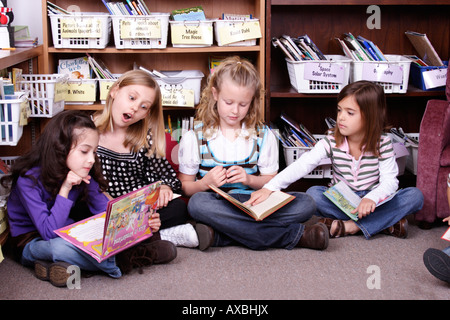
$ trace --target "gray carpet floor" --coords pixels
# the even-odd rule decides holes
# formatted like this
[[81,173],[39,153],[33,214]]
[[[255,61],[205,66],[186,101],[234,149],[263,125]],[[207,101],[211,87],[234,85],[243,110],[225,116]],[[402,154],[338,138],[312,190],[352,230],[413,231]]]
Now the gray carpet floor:
[[450,244],[440,238],[447,228],[445,224],[425,231],[410,223],[408,239],[400,239],[385,235],[378,235],[369,240],[360,235],[331,239],[328,249],[324,251],[318,251],[306,249],[253,251],[242,247],[211,248],[203,252],[196,249],[178,248],[178,257],[167,265],[155,265],[145,268],[143,275],[135,271],[119,279],[113,279],[103,275],[97,275],[87,278],[81,277],[80,289],[56,288],[48,282],[36,279],[33,270],[23,267],[8,257],[0,264],[0,300],[40,300],[44,299],[61,300],[112,300],[116,299],[131,300],[312,300],[450,300],[450,285],[437,279],[428,272],[423,263],[422,257],[425,250],[430,247],[442,249]]

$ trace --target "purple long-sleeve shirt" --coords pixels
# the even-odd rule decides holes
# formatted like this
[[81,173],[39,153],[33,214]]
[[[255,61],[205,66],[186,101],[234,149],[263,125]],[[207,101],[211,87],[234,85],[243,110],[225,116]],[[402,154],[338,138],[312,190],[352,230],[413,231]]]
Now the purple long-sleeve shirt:
[[[33,179],[25,177],[19,177],[18,181],[13,187],[9,196],[7,205],[8,217],[11,235],[15,237],[25,233],[37,230],[44,240],[48,240],[56,237],[54,230],[75,222],[68,217],[72,207],[73,207],[85,188],[88,189],[86,201],[92,215],[106,211],[108,199],[99,189],[98,183],[91,179],[90,183],[74,187],[69,193],[68,199],[58,195],[53,200],[39,179],[37,185]],[[26,173],[37,178],[40,172],[40,168],[34,168]]]

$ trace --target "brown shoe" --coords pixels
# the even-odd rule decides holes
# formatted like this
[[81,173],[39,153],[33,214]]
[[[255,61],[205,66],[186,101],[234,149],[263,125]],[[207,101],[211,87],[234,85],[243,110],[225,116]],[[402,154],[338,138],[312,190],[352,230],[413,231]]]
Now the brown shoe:
[[304,232],[297,245],[297,247],[310,248],[310,249],[323,250],[328,247],[329,232],[325,224],[320,222],[310,226],[305,226]]
[[214,239],[214,230],[209,226],[204,224],[198,223],[196,223],[195,228],[198,237],[199,243],[199,250],[203,251],[207,249],[213,245]]
[[396,223],[392,226],[382,231],[382,233],[394,236],[394,237],[403,238],[403,239],[407,237],[408,233],[408,221],[406,218],[402,218],[401,220]]
[[40,260],[37,260],[34,265],[35,269],[35,274],[37,278],[41,280],[48,281],[53,285],[57,287],[67,287],[67,281],[71,274],[67,272],[67,268],[71,265],[70,264],[62,261],[58,262],[52,262]]
[[176,247],[172,242],[165,240],[159,240],[145,244],[146,249],[152,258],[153,264],[164,264],[169,262],[175,259],[177,255],[177,251]]
[[177,257],[177,251],[175,245],[168,241],[164,240],[157,240],[153,241],[140,243],[128,249],[123,251],[116,255],[116,265],[119,267],[123,274],[127,274],[134,268],[138,268],[138,272],[142,275],[144,266],[149,266],[153,264],[157,264],[168,263]]

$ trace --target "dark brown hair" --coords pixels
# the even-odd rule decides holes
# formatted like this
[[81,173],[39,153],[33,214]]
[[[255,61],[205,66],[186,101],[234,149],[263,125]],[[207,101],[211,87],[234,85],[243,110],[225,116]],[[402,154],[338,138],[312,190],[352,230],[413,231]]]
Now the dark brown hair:
[[[364,130],[364,135],[361,148],[365,145],[365,152],[371,152],[378,156],[379,154],[379,145],[382,134],[386,127],[386,102],[384,90],[380,85],[367,81],[358,81],[349,84],[342,89],[339,94],[337,100],[338,103],[348,96],[353,96],[359,107],[361,112]],[[337,146],[341,145],[343,143],[344,139],[339,130],[335,129],[334,134]]]

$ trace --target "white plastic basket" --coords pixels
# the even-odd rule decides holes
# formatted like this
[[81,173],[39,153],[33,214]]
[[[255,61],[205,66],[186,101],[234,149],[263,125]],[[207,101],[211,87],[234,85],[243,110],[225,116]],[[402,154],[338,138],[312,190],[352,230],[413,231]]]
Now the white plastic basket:
[[27,102],[27,94],[18,92],[16,92],[14,96],[10,96],[10,99],[6,99],[0,100],[0,145],[16,146],[23,133],[23,126],[19,125],[21,106],[22,103]]
[[213,20],[204,20],[202,21],[169,21],[171,28],[171,39],[173,47],[207,47],[213,45]]
[[241,26],[245,23],[253,22],[259,24],[259,19],[253,19],[231,20],[224,20],[218,19],[214,21],[214,33],[218,46],[252,46],[256,45],[256,39],[242,39],[238,41],[226,44],[222,43],[224,42],[221,35],[221,31],[229,30],[232,33],[234,29],[238,35],[236,38],[245,36],[240,32]]
[[60,74],[23,74],[22,78],[19,82],[21,91],[25,91],[29,93],[29,97],[31,113],[30,117],[45,117],[49,118],[64,110],[65,103],[64,98],[68,76]]
[[160,71],[165,77],[156,79],[160,87],[164,106],[170,106],[193,107],[199,103],[200,99],[200,95],[201,81],[204,75],[200,70],[184,70],[180,71]]
[[[391,136],[395,142],[399,142],[403,143],[408,150],[409,154],[406,160],[406,169],[415,175],[417,175],[417,167],[418,149],[418,145],[412,145],[400,139],[401,138],[395,135],[391,135]],[[406,133],[406,136],[411,139],[419,143],[419,138],[420,134],[418,133]]]
[[94,48],[103,49],[108,45],[111,29],[111,20],[109,14],[98,12],[100,13],[75,13],[70,15],[58,14],[59,15],[49,14],[51,25],[53,43],[55,48]]
[[112,16],[114,38],[116,49],[162,49],[167,47],[167,43],[169,24],[169,13],[152,13],[148,16]]
[[[344,56],[338,55],[326,55],[327,61],[323,60],[315,60],[293,61],[286,59],[288,72],[291,85],[300,93],[339,93],[343,87],[349,83],[349,78],[351,66],[351,60]],[[343,80],[339,82],[335,81],[324,81],[311,79],[305,75],[306,68],[311,66],[327,75],[331,80],[335,75],[338,79],[340,76]]]
[[[321,179],[324,178],[331,178],[332,174],[331,167],[331,161],[328,159],[323,159],[319,165],[303,178]],[[302,154],[311,150],[311,147],[287,147],[283,146],[283,150],[286,164],[288,166],[300,158]],[[325,137],[324,135],[312,135],[318,140],[319,140]]]
[[352,61],[352,71],[350,77],[350,81],[354,82],[362,80],[372,80],[364,76],[364,67],[370,66],[374,68],[379,67],[385,67],[394,66],[402,68],[402,79],[401,83],[386,82],[372,81],[383,87],[385,93],[406,93],[408,87],[410,68],[411,60],[403,56],[399,55],[384,55],[388,61]]

